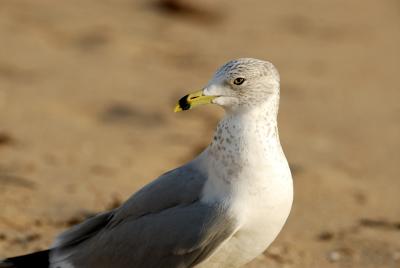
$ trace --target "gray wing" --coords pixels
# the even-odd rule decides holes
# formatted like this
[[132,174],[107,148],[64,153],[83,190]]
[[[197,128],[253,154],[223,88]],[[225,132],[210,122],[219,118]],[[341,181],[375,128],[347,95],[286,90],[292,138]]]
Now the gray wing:
[[194,162],[192,162],[186,165],[168,172],[164,174],[156,180],[148,184],[136,193],[122,205],[115,214],[113,220],[113,224],[115,224],[119,221],[131,217],[135,218],[150,213],[154,213],[175,206],[191,203],[199,198],[205,182],[207,178]]
[[118,209],[95,217],[73,228],[60,236],[57,240],[51,256],[52,267],[57,267],[58,263],[64,261],[73,264],[75,268],[86,267],[190,267],[206,259],[221,243],[232,235],[236,227],[235,221],[227,215],[226,208],[216,205],[205,204],[199,201],[199,195],[206,178],[190,164],[167,173],[145,187],[134,195]]
[[136,218],[149,213],[153,213],[161,211],[167,208],[176,206],[180,204],[190,203],[198,199],[204,184],[206,180],[206,176],[202,174],[200,170],[197,169],[196,165],[192,162],[170,171],[162,175],[157,179],[145,186],[133,195],[119,208],[108,212],[102,213],[79,224],[64,232],[56,238],[53,247],[67,246],[71,246],[80,242],[93,235],[107,225],[115,225],[129,217]]

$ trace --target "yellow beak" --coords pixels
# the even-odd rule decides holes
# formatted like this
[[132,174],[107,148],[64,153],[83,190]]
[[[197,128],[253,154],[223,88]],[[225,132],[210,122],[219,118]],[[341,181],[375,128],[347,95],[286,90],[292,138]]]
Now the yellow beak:
[[180,99],[175,107],[174,112],[178,112],[191,109],[197,106],[211,103],[213,99],[214,99],[218,96],[205,96],[202,91],[198,91],[191,94],[185,96]]

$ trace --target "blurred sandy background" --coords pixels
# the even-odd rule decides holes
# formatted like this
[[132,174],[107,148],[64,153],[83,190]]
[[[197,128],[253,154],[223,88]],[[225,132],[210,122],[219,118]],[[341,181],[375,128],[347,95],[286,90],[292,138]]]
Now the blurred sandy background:
[[163,172],[178,166],[196,155],[209,141],[216,123],[222,114],[218,108],[209,106],[176,115],[171,111],[177,99],[188,92],[201,88],[219,66],[229,59],[248,56],[271,60],[281,70],[282,94],[279,122],[281,139],[294,175],[295,197],[293,210],[286,226],[270,249],[247,267],[400,267],[400,52],[400,2],[396,0],[274,1],[194,1],[76,0],[62,1],[40,0],[0,0],[0,258],[46,248],[58,232],[97,212],[116,206],[139,188]]

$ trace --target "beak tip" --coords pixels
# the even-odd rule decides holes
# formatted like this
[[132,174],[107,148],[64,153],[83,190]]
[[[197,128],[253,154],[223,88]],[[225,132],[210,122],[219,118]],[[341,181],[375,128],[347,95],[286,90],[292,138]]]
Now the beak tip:
[[176,113],[182,111],[182,108],[178,105],[176,105],[174,109],[174,113]]
[[195,106],[212,103],[212,99],[216,98],[213,96],[205,96],[202,91],[198,91],[191,94],[186,95],[181,98],[176,105],[174,111],[175,113],[178,112],[189,110],[195,107]]

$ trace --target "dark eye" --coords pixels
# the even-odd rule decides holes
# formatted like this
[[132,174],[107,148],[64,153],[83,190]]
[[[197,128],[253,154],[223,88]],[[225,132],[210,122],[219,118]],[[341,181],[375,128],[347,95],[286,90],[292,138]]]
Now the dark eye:
[[240,77],[239,77],[235,79],[233,83],[236,85],[240,85],[244,83],[245,79]]

